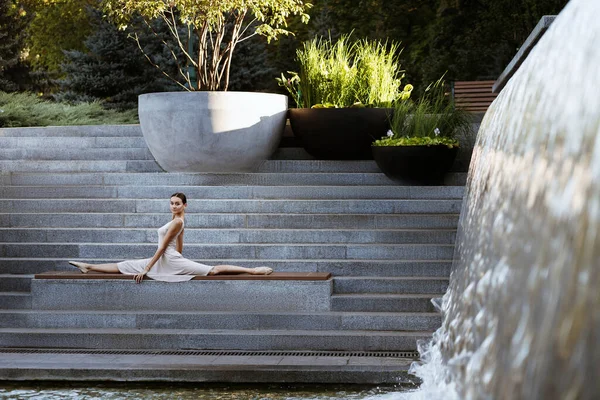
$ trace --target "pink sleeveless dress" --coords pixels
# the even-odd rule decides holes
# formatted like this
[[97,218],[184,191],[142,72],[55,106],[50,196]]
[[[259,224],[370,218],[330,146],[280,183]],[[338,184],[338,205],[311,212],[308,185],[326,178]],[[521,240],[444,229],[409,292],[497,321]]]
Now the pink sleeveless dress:
[[[206,276],[211,271],[213,267],[195,262],[185,258],[176,249],[177,238],[184,229],[183,224],[181,229],[168,245],[166,250],[148,273],[147,276],[157,281],[176,282],[187,281],[191,279],[196,275]],[[146,267],[152,258],[147,259],[127,260],[117,263],[118,268],[121,273],[131,275],[135,275],[141,273]],[[158,245],[160,246],[163,241],[170,226],[174,219],[158,229]]]

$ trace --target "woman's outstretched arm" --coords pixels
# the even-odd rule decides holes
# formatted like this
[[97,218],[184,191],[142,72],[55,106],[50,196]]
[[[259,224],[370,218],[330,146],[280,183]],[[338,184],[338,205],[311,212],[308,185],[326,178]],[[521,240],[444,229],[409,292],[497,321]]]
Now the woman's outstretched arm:
[[167,232],[163,241],[157,250],[155,254],[146,267],[143,272],[134,276],[135,282],[140,283],[143,279],[143,278],[152,268],[155,264],[165,252],[169,244],[174,238],[177,233],[181,230],[183,223],[180,219],[175,219],[173,223],[170,226]]

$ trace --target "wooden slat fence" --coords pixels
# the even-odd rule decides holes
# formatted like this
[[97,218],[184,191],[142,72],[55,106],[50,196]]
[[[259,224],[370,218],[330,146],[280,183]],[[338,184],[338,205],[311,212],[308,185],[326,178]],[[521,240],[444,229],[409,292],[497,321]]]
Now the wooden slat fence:
[[453,95],[456,106],[471,112],[486,112],[489,106],[497,96],[497,94],[492,92],[492,88],[495,82],[494,80],[488,80],[484,81],[457,81],[453,82]]

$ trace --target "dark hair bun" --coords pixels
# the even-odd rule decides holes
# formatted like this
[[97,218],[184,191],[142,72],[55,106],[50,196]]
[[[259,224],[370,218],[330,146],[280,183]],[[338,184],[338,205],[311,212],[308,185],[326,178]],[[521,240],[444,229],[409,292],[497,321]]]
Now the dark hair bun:
[[171,197],[177,197],[182,200],[183,204],[187,204],[187,200],[185,194],[181,193],[182,192],[178,192],[173,194],[172,193]]

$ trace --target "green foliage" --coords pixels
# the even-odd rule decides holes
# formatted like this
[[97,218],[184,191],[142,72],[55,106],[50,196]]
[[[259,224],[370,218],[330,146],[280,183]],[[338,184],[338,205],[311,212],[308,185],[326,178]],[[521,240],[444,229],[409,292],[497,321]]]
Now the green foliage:
[[520,47],[543,15],[557,15],[569,0],[466,0],[460,1],[438,0],[437,14],[427,29],[416,42],[414,47],[419,50],[413,54],[414,63],[422,67],[423,81],[430,81],[448,70],[447,77],[452,80],[469,80],[496,79],[512,59]]
[[0,0],[0,90],[13,91],[19,88],[18,76],[21,68],[23,70],[21,50],[24,44],[26,23],[30,20],[22,8],[15,0]]
[[374,105],[378,107],[391,107],[393,103],[401,96],[401,81],[404,76],[403,71],[400,70],[400,64],[398,60],[401,50],[397,43],[392,43],[388,46],[388,42],[372,41],[365,39],[357,43],[356,50],[357,80],[356,96],[362,104]]
[[415,102],[409,100],[396,102],[390,124],[391,129],[388,136],[374,142],[374,146],[405,145],[424,145],[443,144],[450,147],[459,146],[455,136],[463,135],[470,129],[471,119],[469,113],[459,108],[455,108],[453,102],[449,99],[444,90],[444,82],[442,77],[426,89],[424,95]]
[[118,112],[113,110],[106,110],[97,102],[75,105],[45,101],[30,93],[10,93],[0,92],[0,127],[45,126],[84,125],[111,124],[129,124],[138,123],[137,111]]
[[[440,0],[405,0],[397,1],[375,0],[314,0],[315,5],[311,17],[310,27],[316,35],[327,35],[328,31],[334,39],[345,33],[352,32],[357,37],[363,37],[372,40],[385,41],[389,39],[397,43],[401,43],[405,50],[399,56],[406,73],[406,80],[414,84],[417,88],[426,86],[421,84],[422,67],[426,66],[427,60],[419,57],[422,51],[422,41],[430,26],[436,20],[436,10]],[[414,63],[418,57],[419,64]]]
[[[497,79],[542,16],[558,14],[569,0],[405,0],[397,1],[375,0],[314,0],[315,5],[311,13],[312,21],[319,23],[310,25],[313,34],[324,35],[329,31],[334,39],[352,31],[355,36],[383,40],[389,38],[396,42],[401,42],[405,50],[401,55],[402,64],[406,72],[406,80],[414,84],[419,95],[428,83],[436,79],[447,70],[447,80]],[[288,67],[279,71],[294,70]]]
[[389,44],[376,41],[362,40],[352,43],[346,34],[337,40],[318,38],[305,42],[297,52],[297,57],[300,67],[300,72],[287,72],[292,76],[288,78],[283,74],[277,80],[281,86],[285,87],[295,100],[298,107],[304,108],[313,107],[350,107],[354,106],[387,107],[404,94],[400,88],[403,76],[397,57],[400,49],[396,43]]
[[459,142],[455,139],[452,139],[444,137],[400,137],[396,138],[384,138],[377,140],[372,144],[375,146],[425,146],[444,145],[450,148],[457,147],[459,146]]
[[276,92],[278,88],[276,83],[272,78],[277,72],[274,63],[273,55],[270,51],[273,46],[269,46],[264,38],[265,37],[255,36],[238,45],[232,61],[230,79],[229,90],[238,91],[247,91]]
[[[172,53],[174,59],[179,65],[179,75],[176,77],[166,74],[186,90],[227,90],[233,53],[237,44],[255,35],[263,35],[270,41],[282,35],[292,34],[286,28],[287,20],[290,15],[300,15],[303,21],[308,22],[309,16],[305,12],[311,5],[300,0],[225,0],[221,1],[207,0],[151,0],[142,2],[137,0],[102,0],[104,11],[122,27],[126,27],[134,16],[139,15],[149,24],[153,20],[158,18],[168,25],[171,33],[175,39],[176,47],[165,44]],[[182,61],[177,55],[175,48],[179,49],[184,56]],[[194,74],[190,73],[185,64],[194,69]],[[182,35],[180,29],[181,25],[186,28]],[[148,53],[144,53],[151,62]]]
[[60,71],[60,65],[65,61],[63,50],[75,50],[84,51],[84,39],[93,31],[85,8],[97,5],[97,0],[24,0],[26,8],[34,17],[27,29],[28,33],[27,41],[29,54],[28,59],[34,67],[56,73]]
[[[100,101],[106,108],[127,109],[137,108],[137,96],[143,93],[176,90],[178,89],[162,76],[159,71],[148,63],[139,51],[135,42],[129,38],[127,31],[121,31],[104,19],[99,11],[90,9],[90,21],[95,31],[85,40],[86,51],[65,51],[66,61],[61,68],[67,77],[59,81],[60,92],[54,95],[54,99],[76,103],[83,102]],[[166,61],[162,63],[165,70],[174,69],[173,63],[167,58],[162,58]],[[154,56],[154,61],[159,62],[158,57]],[[160,51],[160,46],[155,44],[156,48]]]
[[357,73],[357,69],[353,59],[354,51],[354,46],[349,43],[348,37],[344,36],[336,42],[321,38],[316,38],[303,44],[302,48],[297,50],[297,59],[300,65],[300,73],[290,72],[292,77],[288,79],[283,75],[277,81],[288,89],[299,107],[310,107],[320,104],[324,105],[331,104],[337,107],[348,107],[356,102],[354,92]]

